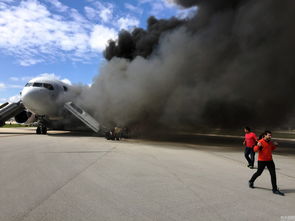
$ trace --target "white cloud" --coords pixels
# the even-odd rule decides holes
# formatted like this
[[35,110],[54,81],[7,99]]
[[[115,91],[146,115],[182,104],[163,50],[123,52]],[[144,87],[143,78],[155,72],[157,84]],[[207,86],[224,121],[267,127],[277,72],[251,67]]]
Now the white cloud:
[[70,80],[66,78],[62,79],[61,80],[61,76],[59,76],[53,73],[43,73],[39,75],[34,78],[43,77],[45,77],[49,79],[55,80],[59,80],[65,83],[70,85],[72,84]]
[[86,6],[87,7],[84,7],[85,12],[88,19],[89,18],[91,20],[95,20],[98,16],[98,10],[97,12],[94,8]]
[[13,96],[12,96],[7,99],[7,102],[12,103],[14,103],[20,101],[20,95],[18,94]]
[[7,102],[11,103],[15,103],[19,101],[20,101],[20,95],[18,94],[7,98],[0,98],[0,104],[6,103]]
[[12,81],[19,81],[21,79],[17,77],[10,77],[9,79]]
[[168,9],[172,9],[176,10],[178,8],[179,10],[180,6],[178,5],[176,5],[175,0],[160,0],[156,1],[152,0],[138,0],[139,4],[149,4],[151,8],[151,14],[155,15],[159,15],[164,12]]
[[[73,23],[74,22],[80,26],[84,28],[84,26],[86,26],[90,24],[88,20],[82,15],[78,12],[78,10],[72,8],[71,10],[70,8],[70,14],[69,12],[70,17],[74,20],[70,21],[72,20],[68,20],[65,22],[69,23]],[[66,16],[64,16],[63,19],[65,20]]]
[[161,0],[162,3],[168,8],[175,8],[177,6],[178,7],[180,6],[176,5],[175,0]]
[[1,0],[0,3],[0,9],[5,8],[7,3],[12,3],[16,1],[14,0]]
[[132,28],[139,25],[140,21],[139,23],[139,20],[133,17],[121,17],[118,21],[118,25],[120,29],[125,29],[125,30],[130,28],[130,27]]
[[161,2],[154,2],[151,4],[152,8],[152,12],[155,14],[157,14],[165,9],[165,4],[164,4]]
[[[63,82],[71,85],[72,84],[70,80],[66,78],[62,79],[61,76],[57,75],[53,73],[43,73],[36,76],[32,76],[16,77],[10,77],[9,79],[12,81],[27,82],[32,79],[40,77],[45,77],[49,79],[54,79],[58,80],[63,81]],[[5,89],[8,88],[23,88],[23,85],[7,85],[3,84]],[[0,89],[1,87],[1,82],[0,84]]]
[[133,5],[129,3],[126,3],[124,4],[125,8],[126,8],[131,11],[135,13],[142,14],[143,12],[144,11],[140,8]]
[[[18,95],[17,95],[7,98],[0,98],[0,105],[6,103],[7,102],[11,103],[18,102],[20,99],[20,96]],[[17,99],[17,96],[18,96],[19,99]]]
[[16,88],[23,88],[23,86],[22,85],[18,85],[10,84],[0,83],[0,91],[1,89]]
[[10,77],[9,80],[13,81],[17,81],[26,82],[33,78],[32,76],[26,76],[22,77]]
[[63,12],[67,11],[69,8],[65,5],[60,2],[61,1],[55,0],[47,0],[45,1],[53,5],[58,11]]
[[113,15],[114,5],[110,3],[103,3],[98,1],[94,1],[93,4],[94,8],[89,7],[85,7],[86,14],[90,19],[94,19],[98,20],[99,17],[103,23],[108,23],[112,22]]
[[[97,24],[92,23],[75,9],[71,9],[61,3],[57,0],[51,2],[59,12],[65,12],[64,15],[53,13],[44,5],[37,0],[21,1],[17,6],[16,4],[10,5],[3,2],[0,8],[0,52],[17,57],[20,64],[24,66],[28,66],[43,62],[54,61],[58,59],[64,59],[86,61],[95,56],[103,50],[105,45],[109,39],[110,32],[114,38],[117,30],[100,25],[100,29],[107,30],[107,33],[101,32],[97,33]],[[112,17],[112,5],[104,5],[100,8],[99,15],[104,22]],[[96,36],[99,43],[94,44]],[[88,17],[94,16],[88,11]],[[98,44],[104,46],[98,46]]]
[[28,53],[24,53],[24,58],[19,61],[20,65],[25,66],[30,66],[35,64],[40,63],[44,61],[43,59],[34,59],[29,57],[34,55]]
[[139,0],[137,1],[141,4],[152,3],[154,1],[152,0]]
[[36,78],[39,77],[45,77],[49,79],[60,79],[60,76],[55,75],[57,74],[51,73],[43,73],[38,75],[37,74]]
[[103,8],[105,9],[101,10],[99,15],[101,19],[105,22],[107,22],[111,20],[112,16],[112,10],[108,8]]
[[194,6],[190,8],[185,8],[177,4],[175,0],[161,0],[165,5],[168,8],[174,8],[178,11],[176,13],[176,17],[177,17],[181,19],[184,19],[193,17],[196,13],[198,9],[196,6]]
[[177,13],[176,17],[183,19],[189,18],[193,17],[196,13],[198,8],[196,7],[190,7],[192,8],[185,9],[181,9],[177,11]]
[[[91,47],[99,51],[105,50],[104,49],[108,40],[116,38],[117,33],[114,29],[105,27],[105,26],[100,25],[96,25],[94,28],[92,34],[91,32],[90,43]],[[106,40],[107,38],[107,42]]]
[[5,89],[6,87],[7,86],[3,83],[0,83],[0,89]]
[[98,9],[96,9],[91,7],[85,6],[87,7],[84,7],[85,12],[88,19],[96,21],[101,21],[105,23],[110,23],[113,16],[113,13],[112,8],[102,7]]
[[23,88],[25,86],[21,85],[8,85],[8,88]]

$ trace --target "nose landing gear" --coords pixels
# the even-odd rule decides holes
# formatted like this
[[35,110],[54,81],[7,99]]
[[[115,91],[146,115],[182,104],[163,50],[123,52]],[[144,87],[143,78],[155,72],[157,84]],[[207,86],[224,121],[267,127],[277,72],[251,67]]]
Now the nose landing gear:
[[47,134],[47,127],[44,125],[38,125],[37,129],[36,130],[36,134]]
[[38,125],[36,130],[36,134],[45,134],[43,135],[47,134],[47,128],[45,120],[41,117],[38,122]]

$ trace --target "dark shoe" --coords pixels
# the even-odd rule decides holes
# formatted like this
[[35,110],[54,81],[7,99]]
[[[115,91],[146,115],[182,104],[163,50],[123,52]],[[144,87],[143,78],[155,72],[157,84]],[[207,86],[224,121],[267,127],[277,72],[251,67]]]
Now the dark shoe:
[[254,183],[250,181],[249,182],[249,186],[250,188],[254,188]]
[[254,169],[254,166],[251,166],[248,168],[253,169]]
[[278,190],[273,190],[273,193],[279,195],[284,196],[285,194],[281,192],[277,189]]
[[247,167],[251,167],[250,163]]

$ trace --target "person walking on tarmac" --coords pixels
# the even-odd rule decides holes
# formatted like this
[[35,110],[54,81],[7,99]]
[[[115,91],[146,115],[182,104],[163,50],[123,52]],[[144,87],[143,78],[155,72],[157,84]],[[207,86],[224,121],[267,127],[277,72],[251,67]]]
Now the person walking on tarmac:
[[265,167],[267,167],[270,173],[273,193],[276,194],[284,196],[284,193],[280,192],[278,188],[277,187],[276,174],[275,165],[272,158],[272,152],[278,145],[278,143],[276,142],[271,141],[272,134],[271,131],[265,131],[263,135],[263,138],[259,140],[257,144],[254,148],[255,152],[259,151],[258,160],[258,167],[257,172],[253,174],[253,175],[249,181],[249,186],[250,188],[254,188],[254,183],[257,178],[261,175],[264,170]]
[[246,159],[248,162],[248,167],[252,169],[254,169],[255,153],[253,149],[257,142],[257,138],[255,133],[251,131],[250,127],[245,127],[244,130],[245,134],[245,138],[243,143],[245,147],[244,155]]

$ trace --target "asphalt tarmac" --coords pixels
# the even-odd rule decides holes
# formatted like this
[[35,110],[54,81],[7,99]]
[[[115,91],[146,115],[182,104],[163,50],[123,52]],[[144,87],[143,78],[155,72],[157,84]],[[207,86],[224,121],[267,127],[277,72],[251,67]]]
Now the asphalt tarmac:
[[49,135],[36,135],[34,129],[28,128],[13,129],[7,128],[0,128],[0,221],[106,221],[121,220],[151,221],[216,220],[295,220],[295,158],[293,141],[284,141],[279,150],[274,153],[274,159],[277,169],[278,186],[285,196],[274,195],[271,190],[270,176],[267,170],[256,180],[254,189],[248,188],[248,181],[255,171],[248,168],[243,155],[243,149],[240,138],[206,136],[200,135],[176,139],[166,139],[154,141],[135,140],[109,141],[103,138],[87,134],[81,134],[57,131],[49,131]]

